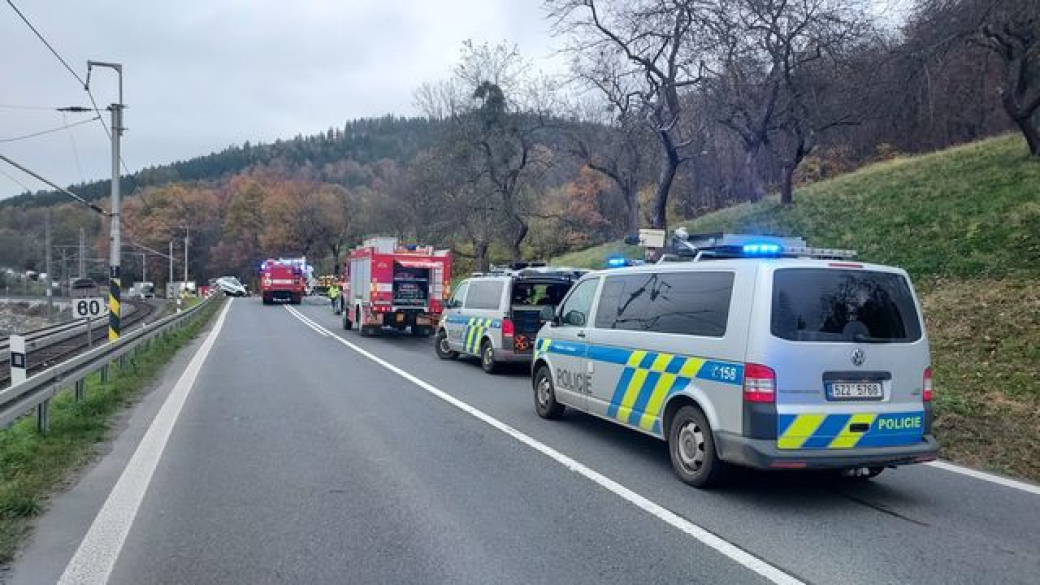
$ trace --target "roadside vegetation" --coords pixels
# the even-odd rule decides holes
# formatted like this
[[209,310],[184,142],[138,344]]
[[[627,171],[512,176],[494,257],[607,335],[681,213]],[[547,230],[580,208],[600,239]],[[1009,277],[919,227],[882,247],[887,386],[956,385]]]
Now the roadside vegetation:
[[[812,246],[855,248],[862,260],[902,266],[911,273],[923,302],[932,346],[937,408],[936,433],[942,444],[942,456],[972,466],[1040,480],[1040,347],[1040,163],[1024,155],[1022,137],[1006,136],[918,157],[889,160],[846,175],[799,189],[793,205],[783,206],[773,199],[733,207],[684,223],[692,234],[721,231],[805,236]],[[642,249],[615,243],[560,256],[553,263],[600,268],[611,254],[639,258]]]
[[154,382],[175,353],[198,334],[222,305],[215,301],[183,329],[156,341],[146,350],[126,362],[125,367],[111,366],[108,383],[102,383],[97,373],[87,379],[85,398],[77,403],[70,389],[52,400],[50,432],[45,435],[37,433],[35,416],[25,417],[9,428],[0,430],[0,566],[12,561],[23,538],[31,527],[32,519],[42,512],[51,494],[69,483],[75,474],[96,456],[99,444],[110,438],[112,429],[124,407],[135,402],[142,390]]

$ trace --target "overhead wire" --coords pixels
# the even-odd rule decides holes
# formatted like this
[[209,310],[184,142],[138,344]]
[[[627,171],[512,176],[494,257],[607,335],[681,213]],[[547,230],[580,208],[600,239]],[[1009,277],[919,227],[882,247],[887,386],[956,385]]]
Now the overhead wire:
[[[79,84],[87,93],[94,110],[98,117],[97,118],[109,139],[112,140],[112,134],[108,126],[105,122],[93,94],[84,80],[68,63],[47,40],[14,3],[13,0],[6,0],[7,3],[36,36],[59,61],[72,76],[76,79]],[[120,163],[125,173],[129,175],[130,172],[120,152]]]
[[3,168],[0,168],[0,174],[1,174],[13,182],[17,184],[27,192],[30,193],[33,191],[28,186],[19,180],[15,177],[3,170]]
[[69,124],[64,124],[58,127],[40,131],[24,135],[0,139],[0,143],[9,143],[36,137],[58,132],[69,129],[92,122],[98,119],[98,117],[94,117],[94,118],[83,120]]
[[67,125],[66,115],[65,112],[61,112],[63,123],[66,123],[67,134],[71,143],[72,151],[78,174],[81,180],[81,184],[85,184],[86,182],[82,167],[78,153],[78,147],[73,133],[70,126]]

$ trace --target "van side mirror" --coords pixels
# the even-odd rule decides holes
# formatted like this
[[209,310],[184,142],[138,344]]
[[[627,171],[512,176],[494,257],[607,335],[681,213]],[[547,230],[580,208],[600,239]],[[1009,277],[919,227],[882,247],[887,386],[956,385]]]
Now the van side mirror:
[[586,318],[584,314],[576,310],[570,310],[564,317],[564,322],[568,325],[579,327],[585,326]]

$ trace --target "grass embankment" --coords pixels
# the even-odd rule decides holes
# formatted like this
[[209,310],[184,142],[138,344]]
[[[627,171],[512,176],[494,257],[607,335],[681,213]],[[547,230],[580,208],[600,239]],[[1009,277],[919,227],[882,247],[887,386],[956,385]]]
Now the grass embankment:
[[[722,231],[805,236],[810,245],[858,249],[860,259],[904,267],[912,274],[921,297],[932,344],[937,410],[936,433],[942,443],[942,456],[977,467],[996,470],[1040,481],[1040,162],[1026,158],[1024,142],[1017,137],[1002,137],[923,156],[886,161],[831,180],[799,188],[793,205],[784,208],[776,200],[740,205],[684,223],[691,233]],[[601,267],[607,255],[620,252],[636,258],[642,250],[614,243],[570,254],[553,260],[561,264]]]
[[51,431],[44,436],[37,433],[35,416],[25,417],[9,428],[0,431],[0,566],[11,562],[23,537],[29,528],[31,519],[42,511],[50,494],[70,480],[73,474],[95,456],[97,445],[108,438],[116,413],[136,400],[138,394],[154,380],[177,351],[198,334],[222,304],[218,301],[208,307],[185,328],[166,337],[155,340],[149,348],[132,359],[128,358],[124,368],[111,367],[108,383],[102,384],[98,373],[87,378],[85,399],[77,403],[70,388],[51,401]]

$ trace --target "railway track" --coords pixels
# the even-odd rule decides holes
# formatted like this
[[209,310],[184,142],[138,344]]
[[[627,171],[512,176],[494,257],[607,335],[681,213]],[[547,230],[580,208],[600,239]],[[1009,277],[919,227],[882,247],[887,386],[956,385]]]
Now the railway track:
[[[27,354],[28,376],[77,355],[91,345],[95,346],[106,341],[108,327],[107,320],[101,319],[92,323],[89,338],[87,332],[82,333],[42,347],[38,347]],[[121,319],[124,332],[134,325],[146,323],[157,310],[156,306],[145,301],[129,300],[122,304],[133,308]],[[10,386],[10,363],[5,358],[0,364],[0,389]],[[82,327],[81,323],[68,323],[37,332],[48,336],[73,327]],[[2,349],[6,355],[7,344],[5,338]]]

